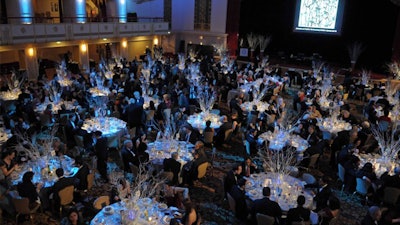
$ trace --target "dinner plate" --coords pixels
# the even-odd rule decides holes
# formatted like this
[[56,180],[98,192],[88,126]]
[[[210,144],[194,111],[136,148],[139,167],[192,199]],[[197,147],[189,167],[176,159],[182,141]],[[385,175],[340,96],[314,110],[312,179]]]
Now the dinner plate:
[[171,218],[167,215],[165,215],[162,220],[164,222],[162,223],[166,225],[170,224]]
[[255,195],[259,194],[258,193],[257,190],[253,189],[254,190],[250,190],[249,193],[254,196]]

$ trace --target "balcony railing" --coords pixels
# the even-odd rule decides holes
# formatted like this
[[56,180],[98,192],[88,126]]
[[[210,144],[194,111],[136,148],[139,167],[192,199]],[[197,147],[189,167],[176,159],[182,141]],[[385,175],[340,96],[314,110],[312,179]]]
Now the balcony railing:
[[[17,44],[32,43],[42,43],[58,41],[68,41],[88,39],[133,37],[134,36],[164,34],[168,33],[169,27],[168,22],[163,22],[163,18],[138,18],[138,22],[132,22],[120,23],[118,18],[108,17],[106,22],[98,22],[93,21],[82,23],[65,22],[59,23],[54,23],[54,19],[61,19],[53,17],[43,23],[36,23],[37,22],[30,24],[0,24],[0,46]],[[70,18],[75,20],[78,18]]]
[[165,22],[165,19],[162,17],[138,17],[134,16],[120,17],[56,17],[40,15],[37,15],[33,17],[7,17],[8,24],[27,24],[60,23],[66,22],[71,23],[83,23],[78,21],[84,21],[84,23],[108,22],[119,22],[123,23],[128,22]]

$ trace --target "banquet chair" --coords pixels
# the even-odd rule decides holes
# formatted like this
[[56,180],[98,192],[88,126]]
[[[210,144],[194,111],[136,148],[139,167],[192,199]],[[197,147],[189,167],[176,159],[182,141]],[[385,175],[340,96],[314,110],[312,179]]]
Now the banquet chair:
[[229,129],[225,131],[224,141],[225,143],[230,141],[233,131],[233,129]]
[[214,146],[212,149],[210,162],[209,165],[210,165],[209,168],[210,168],[209,172],[212,177],[213,175],[214,168],[215,164],[214,166],[215,161],[214,163],[216,156],[216,149]]
[[87,191],[90,191],[92,188],[94,184],[95,176],[94,172],[90,172],[87,176],[87,182],[88,184]]
[[308,169],[318,169],[318,165],[317,163],[320,156],[320,154],[318,153],[316,154],[314,154],[310,156],[310,161],[308,165]]
[[35,214],[40,207],[40,204],[37,204],[34,208],[30,209],[29,204],[29,200],[28,198],[16,197],[17,198],[12,198],[12,202],[14,206],[16,213],[16,224],[18,224],[18,219],[20,215],[29,215],[30,220],[31,224],[35,224],[33,222],[33,214]]
[[233,213],[236,213],[236,204],[235,200],[228,191],[227,196],[227,197],[230,209]]
[[359,194],[363,197],[364,197],[367,202],[368,200],[368,190],[371,184],[370,182],[365,179],[361,178],[356,178],[356,191],[352,194],[354,195],[358,193]]
[[97,210],[100,210],[106,206],[110,205],[110,197],[108,196],[101,196],[97,197],[93,203],[93,207]]
[[308,184],[315,184],[317,181],[315,177],[311,174],[307,173],[303,173],[302,178],[302,180]]
[[250,155],[251,153],[250,143],[246,140],[244,142],[245,148],[247,155]]
[[214,132],[212,131],[207,131],[209,132],[205,132],[203,133],[204,137],[204,143],[205,147],[207,147],[212,148],[214,140]]
[[59,191],[58,193],[60,200],[60,209],[59,207],[60,218],[62,218],[62,212],[64,208],[65,207],[69,205],[74,205],[75,203],[73,202],[74,192],[74,187],[75,186],[71,185],[69,186],[68,186]]
[[388,205],[393,206],[398,202],[400,195],[400,188],[390,187],[385,187],[383,191],[384,191],[383,203],[384,203]]
[[341,194],[342,194],[345,186],[345,169],[339,162],[338,165],[338,179],[342,184],[341,190]]
[[256,214],[257,224],[260,225],[273,225],[275,222],[275,218],[264,214],[258,213]]
[[202,178],[206,176],[208,165],[209,167],[209,162],[205,162],[201,164],[198,167],[198,174],[197,178],[200,180]]

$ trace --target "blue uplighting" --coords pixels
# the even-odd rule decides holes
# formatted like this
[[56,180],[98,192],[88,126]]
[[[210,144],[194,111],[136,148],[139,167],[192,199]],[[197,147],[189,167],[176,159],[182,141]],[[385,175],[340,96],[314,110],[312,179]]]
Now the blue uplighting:
[[86,21],[86,1],[84,0],[76,0],[76,11],[77,23],[85,23]]
[[121,23],[126,23],[127,21],[127,15],[126,0],[118,0],[118,8],[117,6],[119,21]]
[[32,4],[30,0],[20,0],[20,2],[19,3],[21,12],[20,12],[22,19],[21,17],[21,22],[24,24],[31,24],[32,22]]

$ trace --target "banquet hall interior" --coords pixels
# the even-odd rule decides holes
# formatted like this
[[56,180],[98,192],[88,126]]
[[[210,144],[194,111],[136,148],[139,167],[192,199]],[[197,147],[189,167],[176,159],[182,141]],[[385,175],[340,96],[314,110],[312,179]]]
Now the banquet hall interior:
[[367,1],[363,0],[115,0],[0,0],[0,224],[103,225],[123,224],[176,225],[222,224],[255,225],[337,225],[400,224],[400,0]]

